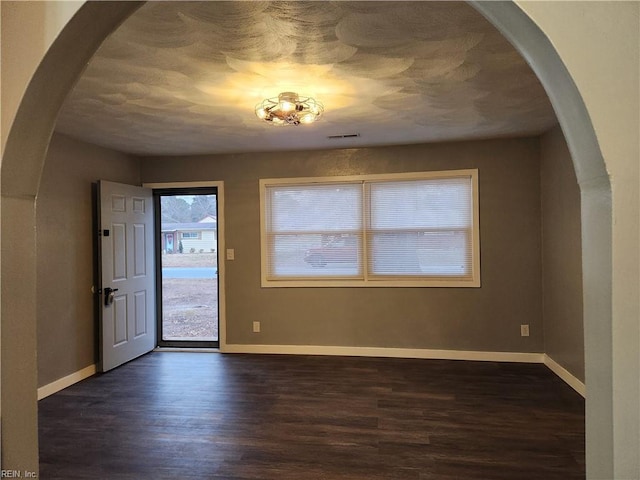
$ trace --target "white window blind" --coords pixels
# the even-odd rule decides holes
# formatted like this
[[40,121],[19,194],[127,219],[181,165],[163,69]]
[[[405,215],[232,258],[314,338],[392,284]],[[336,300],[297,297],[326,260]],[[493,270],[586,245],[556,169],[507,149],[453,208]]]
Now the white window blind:
[[469,278],[472,273],[472,242],[473,217],[472,186],[470,177],[456,177],[419,180],[376,182],[366,183],[369,200],[369,224],[367,234],[368,246],[369,276],[424,276]]
[[479,286],[479,246],[477,170],[382,175],[342,178],[261,180],[262,228],[262,286]]
[[268,278],[325,277],[343,277],[362,278],[362,265],[360,247],[362,240],[362,188],[360,183],[352,184],[338,184],[280,185],[266,186],[266,250]]

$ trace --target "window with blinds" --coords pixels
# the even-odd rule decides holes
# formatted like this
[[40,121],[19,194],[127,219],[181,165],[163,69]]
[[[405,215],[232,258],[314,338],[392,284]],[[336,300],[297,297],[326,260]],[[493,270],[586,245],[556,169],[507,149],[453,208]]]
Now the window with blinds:
[[267,287],[288,286],[435,286],[480,287],[477,169],[456,171],[321,178],[261,180],[262,285]]

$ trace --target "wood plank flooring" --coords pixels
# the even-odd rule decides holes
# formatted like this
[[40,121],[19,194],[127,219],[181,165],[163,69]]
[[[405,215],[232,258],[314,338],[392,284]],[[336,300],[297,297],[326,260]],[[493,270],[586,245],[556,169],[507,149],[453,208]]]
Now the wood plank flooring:
[[584,445],[584,400],[542,365],[427,360],[302,356],[234,355],[195,353],[154,352],[108,373],[90,378],[39,402],[41,479],[157,480],[161,479],[272,480],[455,480],[467,479],[568,480],[585,478]]

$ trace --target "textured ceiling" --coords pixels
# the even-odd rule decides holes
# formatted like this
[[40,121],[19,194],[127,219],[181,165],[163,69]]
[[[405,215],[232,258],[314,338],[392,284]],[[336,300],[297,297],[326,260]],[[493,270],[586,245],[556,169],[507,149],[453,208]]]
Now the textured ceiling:
[[[551,105],[535,75],[515,49],[475,10],[463,2],[225,2],[149,2],[128,19],[100,48],[64,105],[59,118],[57,131],[103,146],[141,155],[187,154],[351,147],[538,134],[557,123]],[[319,122],[309,125],[279,127],[260,122],[253,113],[256,104],[285,90],[312,96],[324,104],[325,114]],[[327,136],[360,133],[358,138],[334,140]]]

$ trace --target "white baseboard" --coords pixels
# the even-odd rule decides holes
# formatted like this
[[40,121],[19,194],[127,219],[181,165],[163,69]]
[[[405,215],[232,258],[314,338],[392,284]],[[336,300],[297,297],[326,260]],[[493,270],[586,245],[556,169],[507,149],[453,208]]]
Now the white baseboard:
[[545,365],[555,374],[583,397],[586,397],[586,391],[585,384],[578,379],[546,354],[542,353],[469,351],[447,350],[391,348],[373,347],[315,346],[293,345],[260,345],[238,344],[227,344],[220,348],[222,353],[273,354],[354,356],[400,358],[434,359],[453,360],[507,362],[526,363],[540,363]]
[[546,354],[544,354],[544,359],[543,363],[552,371],[566,383],[570,386],[583,397],[586,398],[586,389],[585,384]]
[[221,349],[222,353],[276,354],[318,355],[341,356],[351,356],[401,358],[434,359],[478,361],[533,363],[543,363],[544,353],[499,352],[417,349],[373,347],[320,346],[294,345],[261,345],[239,344],[226,344]]
[[[289,345],[268,345],[226,344],[219,351],[223,353],[316,355],[376,357],[457,360],[529,363],[541,363],[545,365],[560,378],[582,396],[586,396],[586,385],[546,354],[540,353],[468,351],[371,347],[319,346]],[[85,368],[46,385],[38,388],[38,400],[45,398],[95,374],[97,365],[91,365]],[[211,352],[219,350],[211,349]]]
[[91,365],[89,366],[41,387],[37,390],[38,400],[40,400],[60,391],[70,386],[95,374],[96,372],[96,365]]

